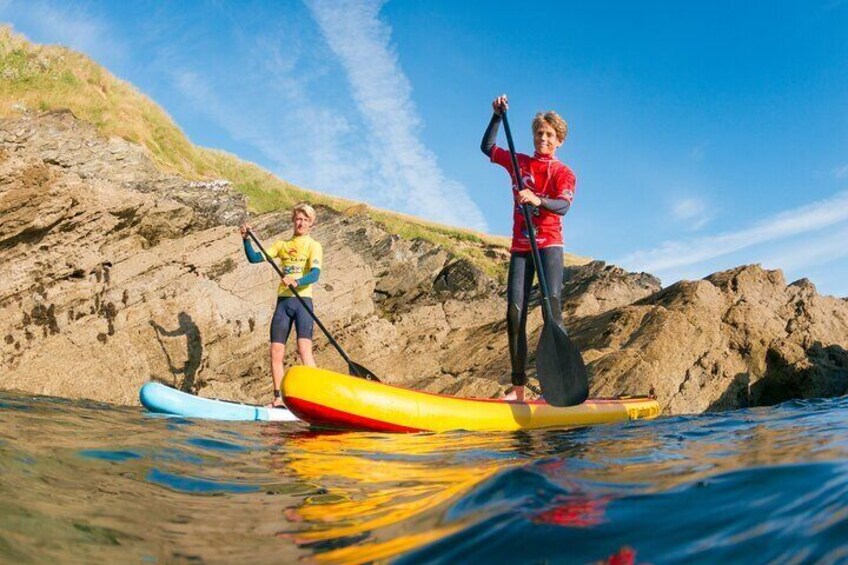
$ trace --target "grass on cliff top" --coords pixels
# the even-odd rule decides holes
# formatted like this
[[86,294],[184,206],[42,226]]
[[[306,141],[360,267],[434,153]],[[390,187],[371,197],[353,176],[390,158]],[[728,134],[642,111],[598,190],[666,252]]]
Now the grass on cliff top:
[[[250,210],[257,213],[285,210],[301,200],[323,205],[342,213],[358,203],[297,187],[276,177],[260,167],[225,152],[194,146],[164,110],[130,84],[117,78],[86,56],[60,46],[44,46],[31,43],[6,25],[0,25],[0,118],[17,116],[22,111],[46,111],[67,108],[78,118],[94,125],[105,136],[117,136],[145,147],[155,162],[162,170],[192,179],[226,179],[247,196]],[[442,246],[455,256],[468,258],[491,276],[504,280],[506,265],[500,256],[508,245],[508,239],[445,226],[400,214],[364,207],[363,211],[389,231],[407,239],[422,239]],[[585,259],[567,254],[566,264],[585,263]],[[501,254],[492,251],[502,247]]]

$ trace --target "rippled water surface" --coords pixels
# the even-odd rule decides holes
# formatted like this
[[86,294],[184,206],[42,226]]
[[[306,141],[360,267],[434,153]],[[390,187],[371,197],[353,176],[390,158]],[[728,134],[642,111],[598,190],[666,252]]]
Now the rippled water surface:
[[722,563],[727,562],[848,563],[848,399],[794,402],[771,408],[682,417],[591,428],[520,433],[466,433],[399,435],[315,432],[300,424],[214,422],[152,416],[137,408],[118,408],[86,402],[39,398],[0,392],[0,563],[136,563],[425,562],[505,562]]

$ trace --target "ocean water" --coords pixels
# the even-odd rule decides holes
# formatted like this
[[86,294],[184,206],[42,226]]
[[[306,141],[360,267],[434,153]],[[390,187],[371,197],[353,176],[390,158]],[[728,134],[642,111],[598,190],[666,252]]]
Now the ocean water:
[[402,435],[318,432],[301,424],[212,422],[149,415],[142,410],[0,392],[0,563],[461,563],[475,561],[482,563],[848,563],[848,398],[791,402],[773,407],[584,428],[515,433],[463,433]]

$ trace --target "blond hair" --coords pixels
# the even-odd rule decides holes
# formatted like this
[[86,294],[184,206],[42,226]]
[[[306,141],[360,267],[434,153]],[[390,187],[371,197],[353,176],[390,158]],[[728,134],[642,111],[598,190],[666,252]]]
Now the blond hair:
[[554,111],[548,111],[543,113],[537,113],[532,122],[532,131],[534,136],[539,127],[546,124],[553,128],[559,141],[563,142],[567,136],[568,132],[568,123]]
[[313,207],[306,203],[299,203],[292,208],[292,217],[299,212],[300,212],[307,216],[313,224],[316,218],[316,212]]

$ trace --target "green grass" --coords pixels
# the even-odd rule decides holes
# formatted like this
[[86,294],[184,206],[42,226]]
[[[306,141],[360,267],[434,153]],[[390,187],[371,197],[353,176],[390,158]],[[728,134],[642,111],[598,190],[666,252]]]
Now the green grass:
[[[42,112],[58,109],[70,109],[78,118],[94,125],[103,135],[120,137],[145,147],[154,161],[162,170],[196,180],[221,178],[229,180],[237,190],[246,194],[251,212],[260,213],[284,210],[301,201],[325,206],[342,213],[359,203],[300,188],[276,177],[260,167],[225,152],[194,146],[165,111],[130,84],[115,77],[84,55],[59,46],[34,45],[8,27],[0,24],[0,118],[18,115],[21,107]],[[445,226],[400,214],[362,206],[364,212],[390,232],[409,240],[421,239],[441,246],[455,256],[469,259],[490,275],[503,281],[507,265],[492,249],[507,249],[508,239]],[[582,258],[568,255],[565,264],[586,262]]]

